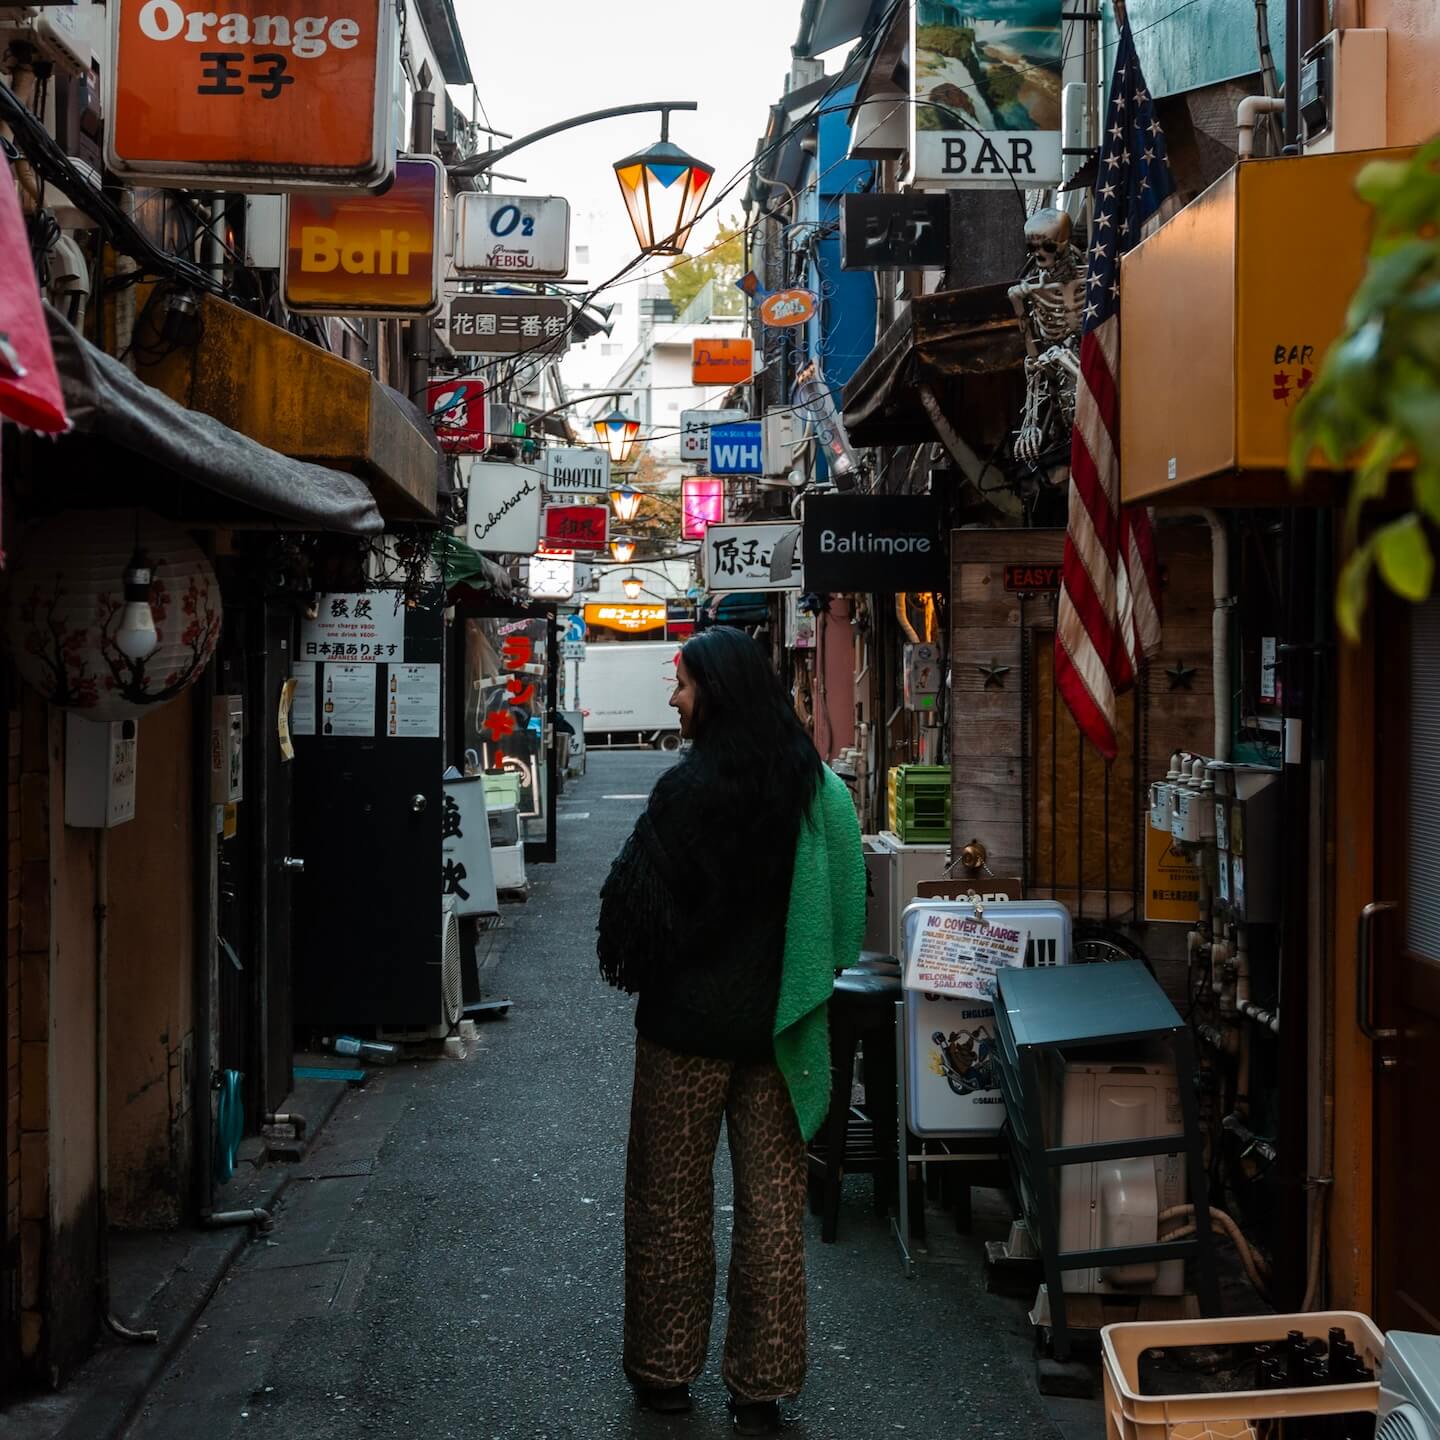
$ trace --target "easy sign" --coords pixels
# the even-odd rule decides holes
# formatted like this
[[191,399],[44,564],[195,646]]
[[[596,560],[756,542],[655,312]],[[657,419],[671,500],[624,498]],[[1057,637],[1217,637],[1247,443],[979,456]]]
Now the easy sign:
[[569,267],[570,206],[565,198],[466,193],[455,196],[454,265],[460,274],[513,279],[557,279],[566,277]]
[[309,188],[377,188],[389,178],[394,162],[390,96],[394,17],[388,0],[338,0],[304,14],[305,0],[239,0],[211,12],[172,0],[114,0],[110,7],[113,64],[107,68],[105,158],[108,169],[151,185],[280,192]]

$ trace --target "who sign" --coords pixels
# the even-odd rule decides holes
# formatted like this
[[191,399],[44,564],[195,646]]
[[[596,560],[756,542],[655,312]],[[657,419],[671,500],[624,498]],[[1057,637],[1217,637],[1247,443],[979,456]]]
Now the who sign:
[[455,195],[454,264],[458,274],[517,280],[565,278],[569,268],[570,210],[568,200],[558,197],[464,193]]
[[711,426],[709,433],[709,471],[715,475],[759,475],[764,473],[761,421],[749,421],[740,423]]

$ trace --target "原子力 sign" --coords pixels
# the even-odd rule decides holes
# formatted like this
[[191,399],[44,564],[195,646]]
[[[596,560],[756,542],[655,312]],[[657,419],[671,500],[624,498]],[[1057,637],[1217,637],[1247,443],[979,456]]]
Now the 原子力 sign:
[[395,17],[388,0],[336,0],[307,14],[302,3],[223,7],[212,13],[171,0],[114,0],[110,6],[112,63],[106,67],[105,159],[108,169],[148,185],[248,190],[254,192],[378,187],[389,177],[394,163],[391,92]]
[[569,268],[570,211],[568,200],[558,197],[461,193],[455,196],[454,267],[460,274],[521,280],[565,278]]
[[708,589],[718,592],[806,589],[807,581],[801,561],[801,527],[791,522],[709,524],[702,543],[703,571]]

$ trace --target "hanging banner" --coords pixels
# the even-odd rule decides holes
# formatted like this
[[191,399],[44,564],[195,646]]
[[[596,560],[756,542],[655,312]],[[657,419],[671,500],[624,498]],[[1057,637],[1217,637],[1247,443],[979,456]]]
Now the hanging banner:
[[688,540],[702,539],[709,525],[724,520],[725,496],[724,480],[714,477],[702,476],[698,477],[685,477],[682,481],[682,538]]
[[450,453],[469,454],[481,453],[488,448],[486,383],[478,379],[466,378],[430,382],[427,389],[428,408],[440,448]]
[[800,554],[801,527],[790,522],[767,523],[713,524],[707,527],[702,547],[705,583],[713,592],[807,589]]
[[388,0],[336,0],[320,14],[302,15],[298,4],[235,3],[217,13],[186,9],[178,0],[111,0],[111,64],[105,67],[105,163],[111,171],[148,185],[273,192],[313,189],[377,188],[388,179],[394,164],[392,85],[395,12]]
[[393,184],[380,197],[366,192],[292,195],[286,202],[286,244],[282,253],[282,288],[285,306],[293,312],[397,318],[435,314],[440,307],[443,246],[439,242],[445,174],[438,160],[427,156],[397,160]]
[[542,535],[544,543],[549,547],[561,547],[572,552],[581,551],[593,552],[605,550],[609,542],[609,506],[601,505],[553,505],[544,507]]
[[1063,54],[1060,0],[910,0],[911,103],[909,110],[909,183],[954,188],[1038,188],[1060,184],[1061,177],[1061,107]]
[[539,543],[541,515],[541,484],[539,470],[513,463],[471,462],[468,473],[466,541],[472,548],[483,553],[533,555]]
[[811,588],[823,592],[884,594],[942,588],[946,581],[946,554],[940,538],[938,502],[935,496],[873,496],[813,494],[805,499],[803,523],[807,578]]
[[565,278],[569,270],[570,206],[565,198],[463,192],[455,195],[454,265],[458,274],[520,280]]

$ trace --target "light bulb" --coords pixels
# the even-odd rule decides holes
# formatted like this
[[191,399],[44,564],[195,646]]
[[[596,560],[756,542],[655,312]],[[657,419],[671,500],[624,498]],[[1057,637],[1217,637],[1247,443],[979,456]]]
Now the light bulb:
[[125,601],[115,639],[116,646],[130,661],[139,662],[152,655],[159,643],[149,599],[152,574],[148,558],[138,549],[131,558],[123,577]]

